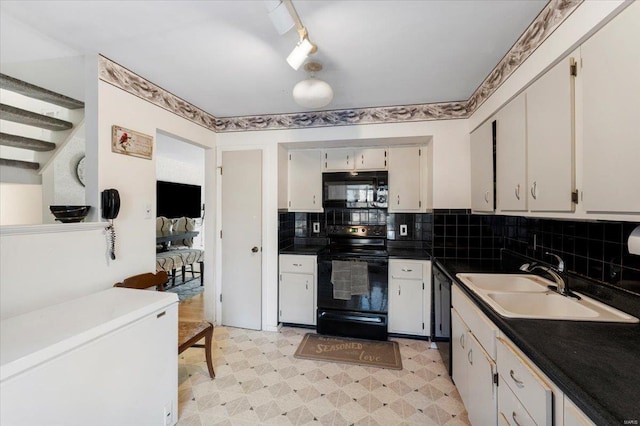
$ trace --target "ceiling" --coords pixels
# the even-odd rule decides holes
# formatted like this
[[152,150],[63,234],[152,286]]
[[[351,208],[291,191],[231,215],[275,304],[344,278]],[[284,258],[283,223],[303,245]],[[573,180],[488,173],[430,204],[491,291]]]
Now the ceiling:
[[[20,69],[32,75],[49,63],[77,63],[80,55],[99,53],[216,117],[223,117],[303,112],[303,108],[294,103],[291,94],[294,85],[308,75],[303,69],[294,71],[285,60],[299,39],[295,29],[279,36],[268,18],[264,1],[51,1],[1,0],[0,58],[2,72],[20,78]],[[463,101],[468,99],[546,4],[546,0],[412,0],[361,0],[292,0],[318,52],[310,57],[325,66],[316,76],[332,84],[335,95],[327,110]],[[82,91],[75,86],[82,71],[59,72],[67,81],[61,92],[80,98]]]

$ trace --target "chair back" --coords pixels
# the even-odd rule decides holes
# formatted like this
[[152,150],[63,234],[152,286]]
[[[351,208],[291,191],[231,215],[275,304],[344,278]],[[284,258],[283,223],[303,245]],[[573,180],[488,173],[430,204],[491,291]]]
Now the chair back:
[[[173,229],[177,231],[195,231],[195,219],[186,217],[181,217],[174,220]],[[184,238],[186,239],[176,241],[174,245],[179,245],[188,247],[192,247],[194,242],[192,238]]]
[[164,286],[168,281],[168,274],[162,270],[155,274],[151,273],[145,273],[126,278],[121,282],[116,283],[113,287],[120,287],[136,289],[147,289],[155,286],[157,291],[164,291]]
[[165,232],[171,231],[172,223],[172,221],[166,217],[162,216],[160,216],[156,218],[156,231],[160,231]]

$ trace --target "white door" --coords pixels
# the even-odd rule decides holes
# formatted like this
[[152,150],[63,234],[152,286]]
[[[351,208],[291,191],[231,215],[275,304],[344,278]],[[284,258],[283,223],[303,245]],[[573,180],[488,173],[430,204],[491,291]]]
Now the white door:
[[468,406],[470,401],[468,392],[469,370],[467,357],[468,347],[467,336],[471,334],[467,332],[467,327],[455,309],[451,309],[451,327],[452,377],[464,404]]
[[388,212],[412,212],[421,211],[421,147],[394,147],[389,149],[389,156],[388,179],[389,181]]
[[315,318],[313,274],[282,273],[280,284],[280,321],[291,323],[313,325]]
[[222,156],[222,240],[221,251],[222,263],[221,303],[222,325],[261,330],[262,285],[261,280],[262,257],[261,251],[262,181],[262,153],[259,149],[247,151],[223,151]]

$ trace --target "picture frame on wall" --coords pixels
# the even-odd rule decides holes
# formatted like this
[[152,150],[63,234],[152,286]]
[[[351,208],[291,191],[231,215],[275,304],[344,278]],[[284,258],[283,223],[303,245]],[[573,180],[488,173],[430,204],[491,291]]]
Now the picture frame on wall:
[[153,152],[153,137],[145,134],[121,127],[122,126],[112,125],[112,152],[151,160]]

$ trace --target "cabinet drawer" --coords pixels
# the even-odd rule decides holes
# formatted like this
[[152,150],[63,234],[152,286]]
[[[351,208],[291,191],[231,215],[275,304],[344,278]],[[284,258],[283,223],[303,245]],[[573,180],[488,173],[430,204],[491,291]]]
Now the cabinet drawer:
[[282,273],[286,272],[293,273],[308,273],[313,274],[315,270],[316,260],[316,256],[304,255],[280,255],[280,272]]
[[500,376],[500,387],[505,385],[509,387],[513,393],[524,406],[537,425],[552,424],[552,390],[532,368],[525,359],[522,358],[511,345],[512,344],[501,338],[497,338],[498,371]]
[[419,262],[402,261],[398,261],[390,260],[389,264],[389,268],[390,272],[392,278],[423,280],[423,264]]
[[455,284],[452,288],[452,306],[457,310],[461,317],[492,359],[496,360],[496,340],[498,329],[462,292]]
[[529,414],[508,386],[501,385],[498,388],[498,415],[500,423],[501,424],[512,426],[536,426],[536,424],[530,416]]

